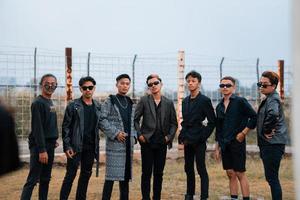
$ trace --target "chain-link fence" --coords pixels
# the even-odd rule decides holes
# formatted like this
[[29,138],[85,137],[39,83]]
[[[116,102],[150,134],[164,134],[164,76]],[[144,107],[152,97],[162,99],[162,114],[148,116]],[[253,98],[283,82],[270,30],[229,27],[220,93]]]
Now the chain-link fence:
[[[66,59],[64,51],[58,51],[42,49],[15,48],[11,49],[0,47],[0,93],[2,101],[8,104],[14,108],[17,127],[17,133],[20,138],[26,138],[29,133],[31,120],[30,111],[31,102],[36,95],[39,94],[38,83],[41,76],[46,73],[53,73],[58,78],[58,87],[53,96],[54,102],[57,107],[59,126],[60,127],[66,103],[65,81],[66,83],[65,73]],[[174,53],[166,53],[146,55],[108,55],[93,53],[73,53],[72,58],[72,71],[74,99],[80,96],[78,85],[79,79],[83,76],[89,75],[95,78],[97,83],[95,94],[95,98],[102,101],[110,94],[116,92],[115,83],[116,76],[122,73],[128,73],[132,78],[132,85],[128,95],[137,99],[146,93],[147,89],[145,81],[148,75],[154,73],[159,74],[163,82],[163,91],[164,95],[173,100],[176,105],[177,101],[177,90],[179,86],[177,54],[175,50]],[[261,72],[265,70],[270,70],[277,71],[276,60],[273,65],[266,65],[258,64],[257,59],[233,59],[193,54],[187,54],[185,57],[185,74],[191,70],[195,70],[201,73],[202,77],[201,89],[203,93],[210,97],[215,105],[221,97],[218,88],[220,76],[230,75],[234,77],[238,80],[237,92],[242,96],[253,102],[254,107],[258,98],[256,83]],[[285,94],[287,98],[290,96],[290,87],[292,79],[291,67],[285,65]]]

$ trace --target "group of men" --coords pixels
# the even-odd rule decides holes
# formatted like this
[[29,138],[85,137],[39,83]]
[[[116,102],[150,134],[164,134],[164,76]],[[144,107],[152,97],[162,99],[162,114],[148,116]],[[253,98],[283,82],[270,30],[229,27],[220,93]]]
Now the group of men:
[[[147,95],[143,96],[135,106],[131,98],[127,96],[131,82],[130,76],[126,74],[121,74],[116,79],[117,94],[109,96],[102,105],[92,98],[96,87],[96,81],[90,76],[81,78],[79,82],[81,97],[70,102],[66,108],[62,126],[62,133],[63,147],[67,160],[66,172],[59,195],[61,200],[68,199],[78,167],[81,167],[76,194],[76,199],[86,199],[88,183],[92,173],[92,167],[95,159],[99,162],[99,128],[103,131],[106,137],[106,172],[102,195],[103,200],[110,199],[113,187],[114,181],[119,181],[120,195],[121,200],[129,199],[129,182],[132,177],[132,166],[134,145],[139,141],[141,148],[142,174],[141,179],[141,191],[143,200],[150,200],[151,179],[153,175],[153,190],[152,199],[157,200],[161,198],[163,175],[166,159],[167,149],[172,147],[172,143],[178,129],[176,113],[173,102],[161,94],[161,89],[163,85],[161,78],[155,74],[148,75],[146,81],[149,91]],[[256,126],[256,113],[246,99],[235,95],[235,79],[231,77],[223,77],[219,85],[223,98],[216,108],[216,114],[210,99],[200,92],[201,76],[197,71],[190,71],[185,78],[190,94],[182,101],[182,112],[183,120],[181,124],[182,128],[178,137],[178,142],[184,145],[184,167],[187,178],[185,200],[193,200],[195,193],[195,181],[194,162],[196,162],[196,168],[201,180],[201,194],[200,199],[209,199],[209,179],[205,163],[206,141],[216,127],[216,159],[219,159],[221,154],[223,166],[229,178],[229,182],[231,198],[238,199],[238,182],[240,183],[243,199],[248,200],[250,194],[248,181],[245,174],[246,150],[246,144],[245,139],[248,132]],[[32,104],[32,130],[29,136],[30,158],[30,168],[28,177],[21,196],[22,200],[30,199],[34,187],[39,181],[39,199],[47,199],[48,190],[54,156],[54,150],[57,146],[58,133],[56,113],[51,98],[57,86],[57,81],[55,75],[47,74],[40,79],[41,95],[36,98]]]

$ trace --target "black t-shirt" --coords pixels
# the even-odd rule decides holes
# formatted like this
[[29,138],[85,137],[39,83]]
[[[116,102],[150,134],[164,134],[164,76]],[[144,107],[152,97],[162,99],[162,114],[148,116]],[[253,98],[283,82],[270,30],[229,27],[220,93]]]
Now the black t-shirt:
[[150,143],[155,145],[156,144],[163,144],[165,140],[164,139],[164,135],[162,130],[162,126],[161,111],[161,101],[158,105],[154,102],[153,102],[155,107],[156,115],[156,128],[154,133],[151,137],[150,139]]
[[95,137],[96,131],[95,133],[96,119],[95,105],[94,104],[90,105],[87,105],[83,100],[82,102],[84,109],[84,130],[83,141],[83,145],[94,145],[95,143]]
[[58,137],[57,117],[55,108],[51,99],[47,99],[45,98],[41,95],[39,95],[33,102],[31,106],[31,115],[32,113],[31,128],[32,130],[29,136],[29,146],[31,147],[36,145],[39,149],[39,152],[45,152],[46,150],[46,143],[55,143],[55,142]]

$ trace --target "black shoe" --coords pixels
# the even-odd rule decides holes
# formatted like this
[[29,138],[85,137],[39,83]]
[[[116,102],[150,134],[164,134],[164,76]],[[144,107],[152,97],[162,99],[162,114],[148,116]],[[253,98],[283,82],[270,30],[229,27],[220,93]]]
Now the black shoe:
[[193,196],[195,195],[192,195],[186,194],[184,200],[193,200]]

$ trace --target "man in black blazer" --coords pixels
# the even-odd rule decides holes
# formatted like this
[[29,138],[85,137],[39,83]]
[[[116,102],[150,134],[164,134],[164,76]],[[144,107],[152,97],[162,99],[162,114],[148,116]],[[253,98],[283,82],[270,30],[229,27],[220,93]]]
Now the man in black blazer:
[[197,171],[201,178],[201,200],[207,200],[209,193],[209,179],[205,164],[206,142],[208,138],[214,130],[215,126],[215,121],[216,119],[214,109],[212,105],[211,100],[200,92],[201,76],[198,72],[194,71],[190,71],[185,77],[189,91],[190,91],[190,95],[185,98],[182,103],[182,112],[183,120],[181,124],[182,125],[182,129],[178,138],[179,143],[184,144],[184,148],[185,170],[187,178],[187,187],[186,191],[185,200],[192,200],[195,193],[195,183],[194,160],[196,161],[196,165]]
[[[161,95],[161,91],[162,83],[161,78],[157,75],[153,74],[148,76],[146,82],[151,94],[142,97],[137,105],[134,120],[135,129],[137,130],[138,139],[141,145],[142,168],[141,187],[143,200],[150,200],[150,185],[152,170],[153,168],[153,200],[159,200],[161,195],[162,182],[167,150],[167,145],[170,149],[178,126],[177,123],[176,112],[172,101]],[[139,122],[142,116],[142,123]]]

